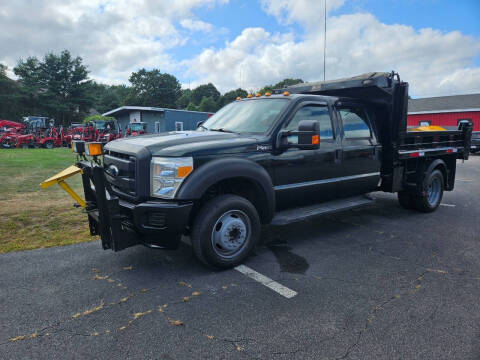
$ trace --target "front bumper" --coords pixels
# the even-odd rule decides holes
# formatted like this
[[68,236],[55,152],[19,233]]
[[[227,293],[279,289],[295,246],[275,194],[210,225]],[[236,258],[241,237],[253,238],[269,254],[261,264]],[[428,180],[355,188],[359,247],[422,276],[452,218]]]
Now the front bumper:
[[470,148],[472,153],[480,151],[480,138],[472,138],[471,143],[471,148]]
[[119,251],[131,246],[142,244],[150,247],[174,249],[178,246],[180,236],[185,230],[193,203],[189,202],[151,201],[136,204],[122,199],[115,195],[105,177],[103,168],[92,164],[86,161],[82,161],[76,164],[83,170],[82,176],[86,205],[86,211],[88,215],[90,235],[100,235],[103,248]]

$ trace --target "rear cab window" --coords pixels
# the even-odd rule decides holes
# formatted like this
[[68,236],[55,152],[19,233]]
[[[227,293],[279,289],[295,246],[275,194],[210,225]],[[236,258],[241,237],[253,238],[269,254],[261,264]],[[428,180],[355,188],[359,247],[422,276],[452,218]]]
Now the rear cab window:
[[344,133],[344,139],[367,139],[372,138],[372,133],[370,128],[367,114],[364,108],[360,106],[346,106],[346,107],[337,108],[339,113],[342,121]]

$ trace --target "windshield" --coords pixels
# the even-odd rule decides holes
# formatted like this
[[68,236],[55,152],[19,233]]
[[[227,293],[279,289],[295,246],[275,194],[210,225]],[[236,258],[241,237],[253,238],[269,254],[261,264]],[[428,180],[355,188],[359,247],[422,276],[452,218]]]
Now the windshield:
[[130,124],[130,130],[133,131],[142,131],[143,129],[143,124],[137,123],[134,123]]
[[265,133],[273,124],[278,115],[288,105],[288,99],[280,98],[265,99],[241,101],[237,101],[229,104],[221,109],[206,121],[201,128],[205,128],[209,130],[220,130],[228,132]]
[[104,130],[105,128],[105,121],[96,121],[95,124],[95,128],[99,130]]

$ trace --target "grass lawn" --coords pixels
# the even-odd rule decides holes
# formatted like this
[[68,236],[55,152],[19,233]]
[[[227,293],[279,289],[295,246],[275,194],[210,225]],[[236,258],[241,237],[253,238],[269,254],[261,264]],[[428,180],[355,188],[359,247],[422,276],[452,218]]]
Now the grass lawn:
[[[75,157],[70,149],[62,148],[55,149],[0,149],[0,253],[70,244],[94,240],[89,234],[87,218],[80,208],[73,208],[74,201],[58,185],[42,190],[39,185],[44,180],[62,170],[75,162]],[[78,174],[66,181],[78,193],[83,197],[83,192],[81,188],[81,178]]]

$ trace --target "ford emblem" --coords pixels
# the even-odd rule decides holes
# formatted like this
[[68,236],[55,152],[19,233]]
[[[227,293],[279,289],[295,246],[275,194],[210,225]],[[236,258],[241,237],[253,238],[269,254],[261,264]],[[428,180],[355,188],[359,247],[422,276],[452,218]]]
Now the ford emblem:
[[109,172],[111,176],[116,177],[119,175],[119,171],[118,167],[114,165],[110,165],[108,168],[108,172]]

